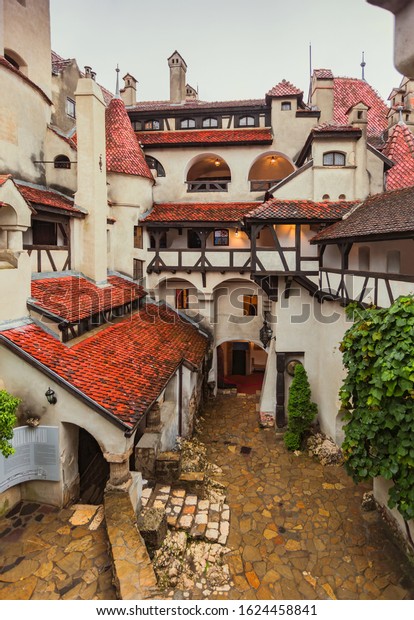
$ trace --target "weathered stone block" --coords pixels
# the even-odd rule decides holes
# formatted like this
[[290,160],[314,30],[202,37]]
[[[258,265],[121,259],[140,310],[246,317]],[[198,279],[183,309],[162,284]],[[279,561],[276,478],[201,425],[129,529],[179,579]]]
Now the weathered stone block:
[[159,454],[158,455],[155,462],[155,475],[158,482],[171,483],[178,480],[181,474],[181,453],[177,452],[167,451]]
[[154,551],[160,548],[167,533],[167,520],[165,510],[157,508],[151,507],[149,508],[145,508],[138,517],[137,525],[148,549]]
[[205,495],[205,476],[204,472],[186,472],[181,474],[178,483],[180,487],[184,489],[187,493],[194,494],[199,498],[203,499]]

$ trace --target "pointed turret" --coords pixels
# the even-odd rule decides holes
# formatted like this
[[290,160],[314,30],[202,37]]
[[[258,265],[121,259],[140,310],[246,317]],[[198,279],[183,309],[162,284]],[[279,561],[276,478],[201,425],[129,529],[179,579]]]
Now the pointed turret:
[[150,178],[152,180],[153,178],[137,139],[133,130],[123,101],[119,98],[115,97],[111,101],[106,109],[105,119],[106,133],[106,151],[107,173],[120,173]]

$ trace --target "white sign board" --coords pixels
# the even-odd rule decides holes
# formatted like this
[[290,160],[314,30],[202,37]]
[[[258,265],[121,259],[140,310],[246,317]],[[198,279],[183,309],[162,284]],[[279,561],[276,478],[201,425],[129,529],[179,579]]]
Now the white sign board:
[[60,481],[59,444],[59,433],[57,427],[41,426],[34,428],[24,426],[15,428],[13,438],[11,442],[15,450],[14,454],[6,458],[0,454],[0,493],[20,483],[32,480]]

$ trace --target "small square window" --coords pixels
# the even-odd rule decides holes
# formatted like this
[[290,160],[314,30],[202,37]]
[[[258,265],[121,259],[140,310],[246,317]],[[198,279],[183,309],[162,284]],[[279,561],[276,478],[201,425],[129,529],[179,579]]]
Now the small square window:
[[187,233],[187,247],[190,249],[197,249],[201,248],[201,240],[199,236],[195,230],[194,230],[189,229]]
[[68,98],[66,100],[66,113],[69,117],[74,118],[76,118],[76,103],[72,99]]
[[214,246],[228,246],[229,244],[229,230],[227,229],[216,229],[218,230],[214,230]]
[[286,111],[291,110],[291,102],[282,102],[281,105],[281,109],[282,111]]
[[133,260],[133,277],[134,281],[141,281],[143,278],[143,268],[144,262],[140,260],[134,259]]

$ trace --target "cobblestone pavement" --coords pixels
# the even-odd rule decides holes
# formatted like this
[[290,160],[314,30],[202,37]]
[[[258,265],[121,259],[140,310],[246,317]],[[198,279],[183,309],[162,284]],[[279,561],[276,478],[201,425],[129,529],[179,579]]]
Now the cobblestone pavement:
[[363,493],[367,490],[366,486],[355,486],[342,467],[330,466],[324,467],[303,453],[299,457],[287,452],[281,439],[276,439],[274,429],[258,429],[255,399],[239,397],[220,396],[209,403],[205,412],[200,437],[207,444],[209,460],[222,468],[221,480],[227,487],[227,502],[230,506],[230,534],[226,545],[233,550],[226,556],[234,585],[222,598],[267,600],[272,599],[316,600],[325,599],[414,599],[414,570],[392,541],[377,511],[364,513],[360,508]]
[[9,512],[6,518],[0,519],[0,600],[59,599],[70,600],[115,599],[115,590],[112,584],[112,572],[110,559],[108,555],[106,531],[103,522],[103,508],[96,506],[74,506],[60,511],[51,507],[28,502],[22,502]]

